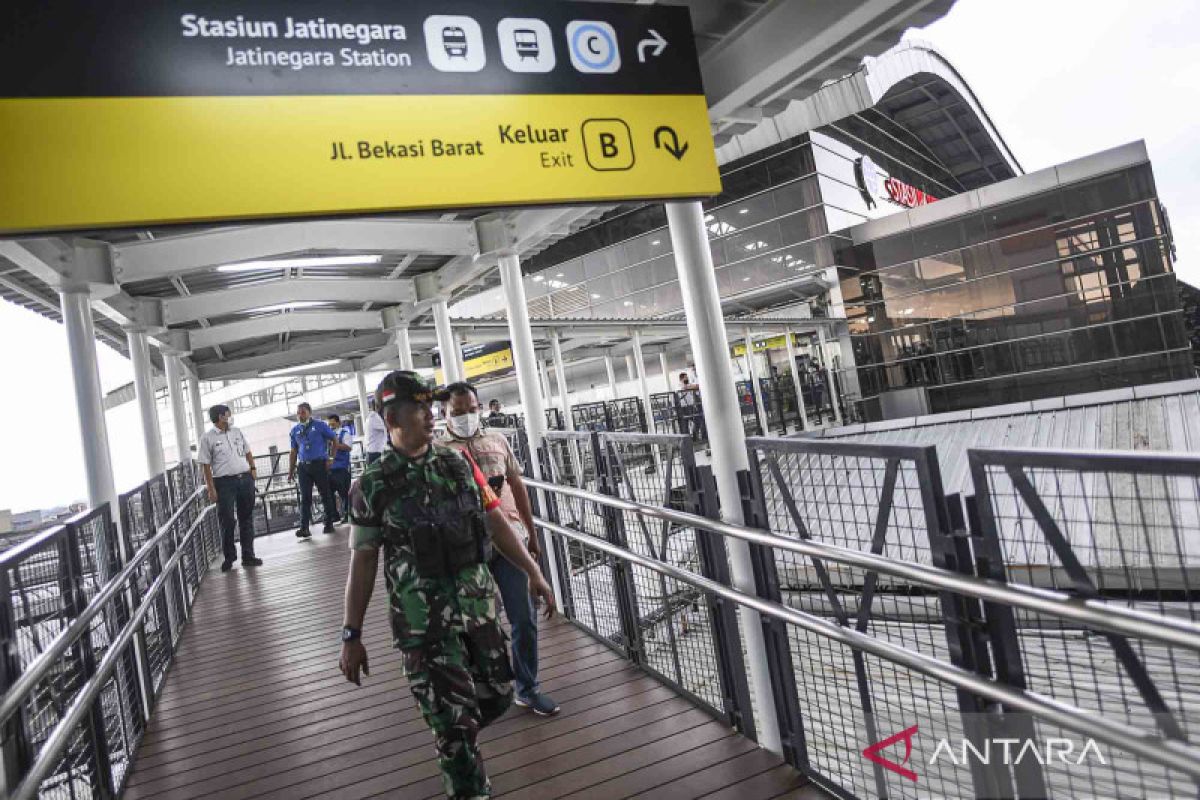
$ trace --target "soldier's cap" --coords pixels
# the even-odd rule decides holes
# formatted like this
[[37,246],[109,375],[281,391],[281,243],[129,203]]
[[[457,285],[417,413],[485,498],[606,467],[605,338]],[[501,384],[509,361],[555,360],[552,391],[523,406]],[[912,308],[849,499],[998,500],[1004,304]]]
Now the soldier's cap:
[[449,392],[435,387],[432,383],[414,371],[398,371],[390,373],[383,378],[376,391],[376,403],[378,408],[382,409],[388,404],[407,401],[411,402],[426,403],[436,400],[445,400],[449,398]]

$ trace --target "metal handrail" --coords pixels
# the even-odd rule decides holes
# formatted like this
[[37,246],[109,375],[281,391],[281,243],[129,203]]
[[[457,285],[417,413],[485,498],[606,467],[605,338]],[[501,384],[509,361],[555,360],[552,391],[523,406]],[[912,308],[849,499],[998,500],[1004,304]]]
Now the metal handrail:
[[1115,605],[1100,599],[1086,599],[1058,591],[1019,584],[1008,584],[991,579],[964,575],[932,566],[894,560],[883,556],[810,540],[798,540],[755,529],[738,526],[667,508],[646,505],[621,498],[539,481],[526,477],[524,483],[537,489],[644,515],[742,540],[754,544],[775,548],[906,579],[919,584],[1038,613],[1047,614],[1102,630],[1171,645],[1178,645],[1200,653],[1200,625],[1187,620]]
[[[26,775],[11,796],[11,800],[32,800],[38,796],[41,784],[55,767],[62,751],[70,742],[78,726],[111,676],[164,586],[182,560],[188,553],[186,548],[207,516],[216,506],[207,505],[179,541],[176,551],[163,566],[162,571],[141,597],[141,601],[126,624],[112,642],[92,677],[81,687],[74,700],[46,740]],[[132,567],[149,553],[149,547],[169,531],[169,526],[203,489],[199,489],[191,495],[154,538],[148,541],[130,563]],[[121,589],[128,570],[123,570],[121,574],[109,582],[109,586],[115,585]],[[89,604],[84,614],[98,606],[99,596]],[[4,700],[14,693],[11,689]]]
[[[9,719],[21,706],[27,694],[41,681],[67,649],[83,634],[89,630],[93,618],[103,610],[105,604],[124,588],[137,569],[170,531],[171,527],[192,502],[206,490],[202,487],[194,491],[164,524],[153,538],[148,539],[122,570],[105,584],[91,601],[69,625],[57,633],[38,656],[29,663],[9,689],[0,699],[0,726]],[[196,520],[197,525],[214,506],[207,506]]]
[[[1035,715],[1063,728],[1069,729],[1181,772],[1200,780],[1200,749],[1103,718],[1048,697],[995,682],[953,665],[803,612],[732,589],[710,579],[630,551],[592,536],[535,517],[535,524],[542,528],[726,599],[770,617],[856,649],[904,666],[933,678],[1005,704],[1010,709]],[[550,489],[548,485],[536,481],[537,488]]]

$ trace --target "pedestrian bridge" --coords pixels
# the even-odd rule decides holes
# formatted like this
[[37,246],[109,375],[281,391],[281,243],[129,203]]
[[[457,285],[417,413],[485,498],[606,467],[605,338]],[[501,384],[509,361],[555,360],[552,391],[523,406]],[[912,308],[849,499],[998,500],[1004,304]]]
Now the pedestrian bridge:
[[[564,710],[549,720],[515,709],[482,734],[483,751],[498,796],[509,797],[1046,797],[1172,797],[1194,794],[1200,777],[1197,718],[1200,709],[1200,457],[1182,455],[978,449],[968,451],[970,497],[944,494],[936,447],[793,439],[748,439],[749,470],[739,477],[744,525],[722,523],[715,481],[686,436],[551,431],[541,452],[532,454],[517,431],[506,431],[526,460],[538,455],[546,481],[531,481],[546,542],[543,567],[552,577],[565,614],[542,628],[542,679]],[[261,540],[264,567],[221,574],[215,514],[187,464],[0,555],[3,763],[7,797],[83,798],[436,797],[442,793],[430,739],[407,691],[378,590],[365,633],[374,673],[359,688],[345,682],[336,666],[347,558],[346,529],[303,543],[284,531]],[[1041,758],[965,758],[1005,739],[1031,742]],[[1046,757],[1045,741],[1072,743],[1071,759]]]

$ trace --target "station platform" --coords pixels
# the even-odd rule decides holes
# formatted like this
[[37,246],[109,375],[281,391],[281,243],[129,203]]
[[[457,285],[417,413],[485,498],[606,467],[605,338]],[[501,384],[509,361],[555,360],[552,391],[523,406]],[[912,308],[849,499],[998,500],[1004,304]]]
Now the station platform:
[[[363,633],[373,670],[360,688],[346,682],[337,668],[343,589],[348,567],[347,528],[302,542],[286,532],[258,540],[264,567],[212,574],[204,581],[122,796],[128,800],[204,798],[443,798],[431,736],[420,718],[390,640],[382,578],[378,581]],[[546,720],[516,707],[481,735],[482,747],[497,796],[508,798],[737,798],[741,800],[825,797],[796,771],[593,638],[591,634],[559,616],[540,627],[541,673],[544,690],[562,704],[562,713]]]

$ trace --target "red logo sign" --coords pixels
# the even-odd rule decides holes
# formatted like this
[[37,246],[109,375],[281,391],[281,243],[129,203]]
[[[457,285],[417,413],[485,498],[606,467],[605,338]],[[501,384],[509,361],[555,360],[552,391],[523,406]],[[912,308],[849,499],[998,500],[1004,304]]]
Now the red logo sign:
[[[912,740],[918,732],[918,726],[915,725],[907,729],[871,745],[862,751],[863,756],[873,762],[914,782],[918,781],[918,776],[916,772],[903,766],[909,762],[913,750]],[[905,752],[904,757],[900,763],[894,763],[879,753],[902,740],[905,744]]]
[[913,208],[935,202],[936,199],[925,192],[889,176],[884,183],[887,194],[893,202],[909,208]]

